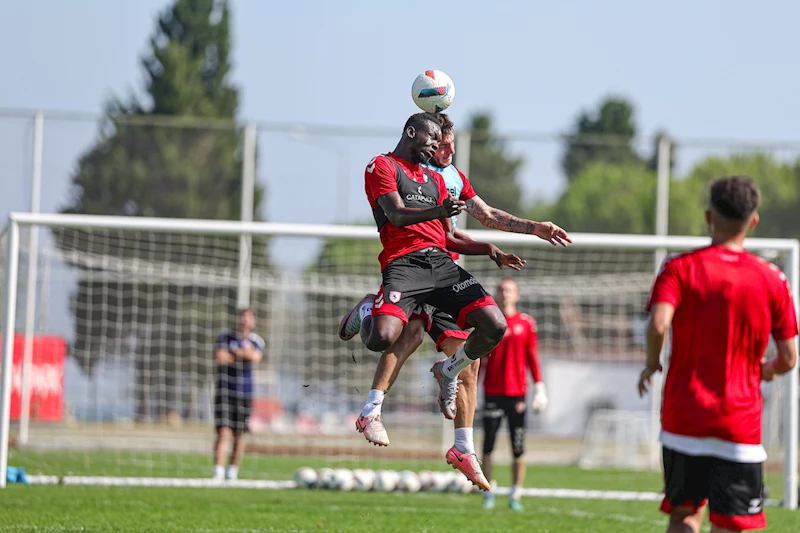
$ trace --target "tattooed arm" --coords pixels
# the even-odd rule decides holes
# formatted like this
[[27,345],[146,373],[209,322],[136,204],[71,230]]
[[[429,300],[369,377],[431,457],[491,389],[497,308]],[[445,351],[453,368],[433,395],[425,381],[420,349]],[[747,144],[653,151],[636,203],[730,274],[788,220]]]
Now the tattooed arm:
[[466,211],[487,228],[516,233],[534,235],[555,245],[560,243],[563,247],[572,242],[565,230],[550,222],[538,222],[520,218],[486,204],[478,195],[466,201]]

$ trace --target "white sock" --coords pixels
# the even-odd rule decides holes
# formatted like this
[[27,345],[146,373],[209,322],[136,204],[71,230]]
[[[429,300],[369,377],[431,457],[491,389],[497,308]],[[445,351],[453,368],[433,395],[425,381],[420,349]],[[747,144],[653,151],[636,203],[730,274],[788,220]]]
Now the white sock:
[[367,401],[361,413],[362,418],[372,415],[377,415],[381,414],[381,409],[385,394],[383,390],[371,389],[369,392]]
[[462,370],[466,368],[475,361],[468,357],[464,349],[464,345],[462,345],[454,355],[446,360],[445,361],[443,367],[443,372],[444,376],[450,379],[456,379]]
[[517,502],[520,498],[520,493],[521,487],[518,485],[513,485],[510,492],[509,497],[512,500],[516,500]]
[[455,446],[461,453],[474,454],[475,450],[473,439],[473,427],[455,428]]
[[238,477],[238,473],[239,469],[238,466],[232,465],[231,464],[228,468],[228,476],[227,474],[228,479],[237,479]]
[[215,472],[215,477],[224,477],[225,473],[225,470],[224,466],[220,465],[215,465],[214,474]]
[[361,305],[359,309],[359,318],[362,323],[367,316],[371,316],[373,307],[373,302],[369,301]]

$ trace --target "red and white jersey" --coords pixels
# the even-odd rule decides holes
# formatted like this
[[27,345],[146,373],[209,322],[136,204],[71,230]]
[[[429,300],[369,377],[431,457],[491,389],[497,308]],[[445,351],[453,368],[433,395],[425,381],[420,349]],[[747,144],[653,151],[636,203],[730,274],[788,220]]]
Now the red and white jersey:
[[444,181],[441,175],[420,165],[414,165],[403,159],[390,154],[376,156],[365,169],[365,190],[371,207],[377,219],[383,217],[379,225],[379,232],[383,250],[379,256],[381,271],[391,261],[417,250],[433,247],[446,251],[446,235],[443,223],[438,219],[398,228],[386,219],[377,201],[379,197],[392,192],[399,192],[406,207],[427,208],[440,205],[447,196],[447,192]]
[[506,317],[507,327],[504,337],[494,350],[482,359],[480,370],[484,375],[484,393],[488,395],[511,396],[525,396],[527,391],[527,369],[530,369],[534,382],[541,382],[542,378],[537,350],[538,340],[536,322],[531,316],[523,313],[517,313]]
[[786,277],[774,265],[745,251],[733,251],[721,246],[712,246],[667,259],[656,279],[647,307],[648,312],[655,303],[665,303],[674,306],[671,353],[663,393],[661,444],[677,451],[692,455],[711,455],[738,462],[764,462],[766,454],[761,444],[762,406],[760,365],[771,335],[777,340],[791,339],[799,332],[794,304]]

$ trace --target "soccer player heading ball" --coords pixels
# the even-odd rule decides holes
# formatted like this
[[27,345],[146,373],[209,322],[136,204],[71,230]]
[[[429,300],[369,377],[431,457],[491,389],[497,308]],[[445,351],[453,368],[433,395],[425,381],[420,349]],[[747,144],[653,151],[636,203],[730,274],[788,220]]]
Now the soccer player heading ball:
[[[439,173],[423,166],[435,155],[442,140],[442,129],[437,114],[417,113],[408,119],[394,152],[376,157],[366,166],[365,187],[383,247],[379,258],[384,281],[377,295],[367,295],[341,320],[339,337],[346,341],[360,332],[365,345],[372,351],[384,351],[395,342],[417,308],[428,303],[457,319],[457,328],[475,327],[466,342],[450,359],[437,362],[432,371],[440,386],[440,406],[455,406],[459,373],[493,348],[503,337],[507,323],[492,298],[475,278],[456,264],[448,251],[470,255],[488,255],[500,266],[520,267],[524,262],[512,254],[504,254],[493,245],[474,241],[467,236],[455,232],[451,219],[465,208],[465,202],[449,195],[443,178]],[[473,453],[452,461],[471,480],[482,488],[489,489]]]
[[[713,533],[759,529],[767,527],[762,507],[762,466],[767,456],[761,443],[762,405],[760,383],[792,370],[797,360],[795,341],[798,329],[794,303],[786,277],[777,267],[742,249],[746,234],[758,224],[759,190],[751,178],[736,176],[719,179],[711,185],[709,205],[706,214],[712,242],[708,247],[672,257],[665,262],[655,282],[647,308],[651,315],[647,330],[647,362],[637,385],[641,396],[648,390],[653,373],[662,370],[658,359],[668,331],[672,326],[672,346],[663,394],[661,441],[666,494],[660,508],[670,515],[669,531],[699,531],[708,504]],[[762,361],[771,334],[777,345],[777,357],[769,361]]]
[[[470,334],[470,325],[459,326],[457,319],[427,302],[415,307],[401,335],[382,355],[378,364],[366,404],[357,423],[357,428],[372,443],[382,446],[389,446],[389,438],[381,418],[381,408],[385,394],[394,382],[404,362],[421,345],[425,329],[436,343],[436,348],[449,356],[459,353]],[[518,218],[488,205],[476,194],[466,176],[453,165],[454,145],[453,123],[445,114],[435,114],[441,128],[441,140],[435,153],[426,166],[442,176],[450,196],[464,202],[467,212],[488,227],[533,235],[552,243],[565,245],[571,241],[564,230],[549,222],[536,222]],[[473,422],[477,394],[478,360],[463,369],[456,380],[447,380],[439,396],[439,405],[446,418],[454,419],[455,431],[455,444],[446,454],[448,462],[456,465],[469,479],[482,488],[488,488],[488,484],[480,469],[473,444]],[[371,314],[368,300],[362,308],[363,316],[348,315],[353,323]],[[468,235],[457,230],[454,216],[451,221],[456,237],[472,241]],[[365,177],[368,183],[375,179],[369,166]],[[512,268],[519,269],[519,265],[508,264]]]

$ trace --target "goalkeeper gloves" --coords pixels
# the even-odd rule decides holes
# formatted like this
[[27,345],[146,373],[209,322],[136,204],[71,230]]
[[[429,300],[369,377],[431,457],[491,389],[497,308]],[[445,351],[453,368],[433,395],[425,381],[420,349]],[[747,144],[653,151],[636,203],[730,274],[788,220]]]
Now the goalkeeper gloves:
[[532,407],[535,413],[539,413],[543,412],[547,408],[548,402],[547,394],[546,389],[544,382],[537,382],[534,386],[534,394],[532,403]]

